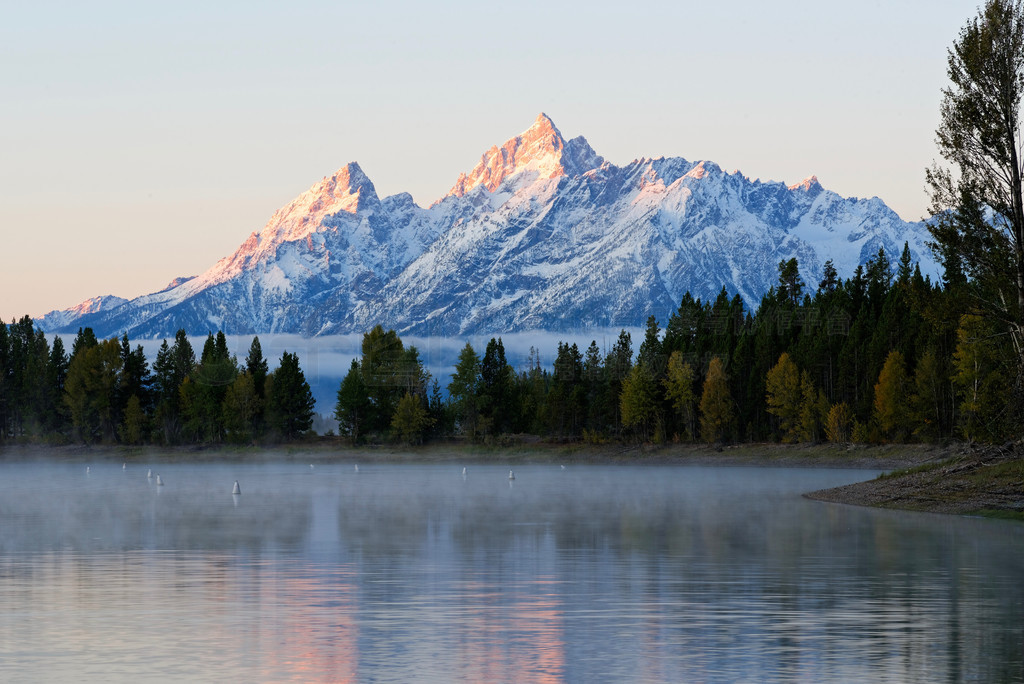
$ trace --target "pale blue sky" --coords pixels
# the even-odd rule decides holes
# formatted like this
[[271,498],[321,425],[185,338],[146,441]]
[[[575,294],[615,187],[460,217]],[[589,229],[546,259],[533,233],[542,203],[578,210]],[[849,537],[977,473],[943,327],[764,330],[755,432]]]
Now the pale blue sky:
[[421,205],[440,197],[490,147],[526,129],[541,110],[549,114],[567,137],[583,134],[605,159],[620,165],[643,155],[706,159],[753,177],[794,183],[815,173],[824,186],[844,195],[881,197],[906,219],[921,219],[927,206],[922,170],[935,158],[934,137],[947,48],[978,3],[935,0],[880,2],[731,1],[709,2],[520,2],[495,8],[479,2],[388,3],[298,2],[42,2],[0,9],[0,316],[40,315],[104,293],[130,297],[160,289],[175,276],[197,274],[231,252],[280,206],[351,159],[359,162],[382,196],[408,190]]

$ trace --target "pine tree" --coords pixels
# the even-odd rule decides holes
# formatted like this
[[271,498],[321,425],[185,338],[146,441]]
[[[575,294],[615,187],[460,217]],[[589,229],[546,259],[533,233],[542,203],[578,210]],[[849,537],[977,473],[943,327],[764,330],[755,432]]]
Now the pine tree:
[[121,342],[122,374],[120,392],[122,406],[126,407],[130,397],[136,396],[139,402],[140,410],[145,412],[151,409],[153,401],[152,392],[153,378],[150,372],[144,349],[141,345],[136,345],[135,349],[131,350],[127,335],[123,335]]
[[15,434],[22,435],[36,431],[45,420],[44,409],[45,395],[43,391],[44,385],[39,380],[44,376],[49,356],[49,347],[44,335],[34,327],[34,323],[30,317],[25,316],[11,324],[9,328],[8,385],[8,414],[11,428]]
[[114,419],[114,404],[119,385],[121,366],[120,346],[116,338],[88,347],[81,347],[78,354],[71,360],[65,385],[65,402],[68,407],[73,424],[82,440],[87,443],[113,440],[118,426]]
[[644,339],[640,346],[637,357],[637,364],[645,365],[654,380],[659,382],[665,371],[667,360],[663,352],[659,325],[655,316],[651,315],[647,319]]
[[794,257],[786,261],[780,261],[778,265],[779,274],[778,295],[780,301],[794,307],[799,305],[803,294],[804,283],[799,271],[798,260]]
[[272,429],[283,438],[287,440],[295,439],[309,430],[312,426],[315,402],[309,385],[300,367],[298,356],[285,351],[282,356],[278,368],[271,374],[272,380],[268,389],[267,406],[268,420]]
[[427,405],[428,414],[431,420],[431,437],[447,437],[453,434],[454,428],[452,415],[442,395],[438,381],[435,377],[431,383],[431,387]]
[[187,430],[196,438],[209,442],[217,442],[222,440],[224,435],[224,399],[228,388],[234,381],[239,371],[235,358],[230,356],[225,337],[221,331],[215,337],[211,332],[205,341],[200,361],[188,375],[189,385],[182,391],[183,411]]
[[54,340],[48,361],[46,373],[47,414],[46,430],[59,435],[64,433],[68,423],[68,414],[63,399],[69,364],[69,359],[62,340],[58,335]]
[[10,425],[9,420],[10,388],[11,378],[9,330],[7,324],[0,318],[0,445],[6,440],[9,434]]
[[351,445],[357,444],[362,437],[363,427],[368,419],[371,409],[370,399],[366,388],[358,361],[353,358],[349,371],[340,384],[337,394],[337,401],[335,409],[335,417],[339,423],[339,434],[349,437]]
[[390,427],[392,417],[398,402],[407,390],[408,383],[405,377],[409,370],[403,366],[404,346],[394,329],[386,331],[378,324],[364,335],[362,345],[362,358],[360,366],[363,377],[363,381],[369,395],[372,409],[366,422],[365,431],[384,434]]
[[556,435],[575,437],[582,433],[583,419],[586,414],[585,399],[585,389],[583,385],[583,374],[582,357],[575,342],[571,345],[559,343],[550,388],[547,399],[550,428]]
[[97,345],[98,341],[91,327],[80,328],[80,327],[74,340],[72,346],[71,359],[74,359],[78,354],[87,349]]
[[827,259],[823,266],[823,277],[819,284],[819,290],[825,293],[834,293],[838,287],[839,283],[838,273],[834,266],[833,259]]
[[618,434],[621,427],[620,397],[622,384],[631,371],[633,355],[631,336],[626,330],[621,330],[618,337],[605,361],[606,386],[604,394],[604,404],[610,407],[612,414],[609,418],[609,428],[612,433]]
[[245,372],[252,378],[254,392],[258,401],[257,412],[253,419],[255,433],[253,438],[257,438],[262,434],[266,401],[266,378],[268,374],[268,363],[263,354],[259,337],[254,335],[245,362]]
[[447,387],[459,430],[474,441],[478,433],[479,413],[479,397],[481,381],[480,372],[480,360],[471,344],[467,342],[460,353],[451,381]]
[[513,370],[507,362],[502,340],[491,338],[486,348],[484,357],[480,365],[480,380],[479,393],[480,409],[493,434],[499,434],[509,431],[512,419],[516,412],[513,403],[514,390],[513,383]]
[[587,413],[585,421],[587,431],[595,436],[606,432],[612,419],[605,401],[606,371],[603,358],[595,340],[592,340],[584,355],[583,370],[584,397],[587,408]]
[[266,377],[268,373],[268,364],[263,355],[260,341],[258,336],[254,336],[247,355],[245,363],[245,370],[253,380],[255,392],[257,396],[262,398],[264,395],[264,385]]

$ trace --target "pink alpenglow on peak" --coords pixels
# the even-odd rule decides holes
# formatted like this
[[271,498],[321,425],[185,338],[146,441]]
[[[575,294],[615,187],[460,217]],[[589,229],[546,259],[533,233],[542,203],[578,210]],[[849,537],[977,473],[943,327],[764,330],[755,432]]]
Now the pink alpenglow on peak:
[[815,187],[820,189],[821,186],[815,174],[798,183],[787,187],[791,190],[798,190],[798,189],[806,191],[810,190]]
[[84,315],[89,313],[93,313],[119,306],[129,301],[123,298],[111,295],[99,296],[88,299],[71,309],[71,311],[79,315]]
[[566,141],[550,118],[542,112],[530,127],[521,134],[508,140],[500,147],[494,146],[483,155],[479,163],[468,173],[461,174],[447,196],[461,197],[482,184],[490,192],[495,191],[506,178],[523,171],[535,171],[537,180],[544,180],[566,175],[582,174],[603,164],[603,158],[598,156],[582,136]]
[[372,183],[356,162],[350,162],[329,177],[325,177],[276,213],[260,233],[261,241],[278,237],[293,239],[301,238],[321,223],[324,217],[341,212],[354,214],[380,203]]

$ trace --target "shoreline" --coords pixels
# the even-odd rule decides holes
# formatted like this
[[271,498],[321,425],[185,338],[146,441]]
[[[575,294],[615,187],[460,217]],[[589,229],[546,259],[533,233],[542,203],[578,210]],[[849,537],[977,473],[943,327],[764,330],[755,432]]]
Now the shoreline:
[[772,444],[765,443],[716,446],[695,444],[641,445],[615,444],[560,444],[524,440],[512,444],[492,445],[451,442],[409,447],[393,445],[368,445],[355,447],[326,441],[268,446],[155,446],[10,444],[0,447],[0,463],[21,460],[50,460],[67,462],[152,460],[157,462],[282,461],[395,463],[486,462],[519,464],[535,463],[697,465],[853,468],[889,470],[942,461],[957,453],[959,446],[903,445]]
[[948,458],[938,462],[925,462],[867,481],[804,494],[806,498],[822,502],[931,513],[993,517],[1024,521],[1024,440],[999,446],[964,445]]
[[513,444],[487,445],[453,442],[414,447],[390,445],[347,446],[336,440],[272,446],[213,446],[135,447],[115,445],[62,445],[17,444],[0,447],[0,462],[48,461],[72,463],[105,462],[197,463],[228,462],[270,463],[274,462],[424,464],[499,464],[515,466],[539,464],[826,468],[843,468],[885,471],[880,477],[845,486],[806,493],[802,496],[819,502],[959,515],[982,515],[1024,520],[1024,441],[1001,446],[953,445],[891,445],[783,444],[695,445],[555,444],[523,439]]

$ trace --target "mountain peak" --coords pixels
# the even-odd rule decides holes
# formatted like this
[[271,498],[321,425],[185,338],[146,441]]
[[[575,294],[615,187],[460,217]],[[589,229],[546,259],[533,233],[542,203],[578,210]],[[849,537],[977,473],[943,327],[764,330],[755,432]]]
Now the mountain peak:
[[476,187],[481,186],[492,192],[498,188],[505,179],[517,173],[528,170],[536,172],[538,179],[549,179],[564,175],[580,174],[597,167],[603,162],[582,136],[566,141],[550,117],[541,111],[530,127],[520,134],[508,140],[500,147],[494,146],[483,155],[475,168],[468,173],[461,174],[447,196],[461,197]]
[[339,210],[354,213],[379,200],[373,184],[365,174],[357,162],[353,161],[343,166],[330,177],[323,179],[319,185],[315,186],[312,190],[328,203],[335,212]]
[[535,131],[541,134],[551,134],[561,140],[562,138],[561,134],[558,130],[553,121],[546,113],[540,112],[529,129],[522,134],[526,137],[530,132]]
[[799,183],[787,187],[791,190],[799,190],[809,191],[813,189],[821,189],[821,186],[815,174],[806,178]]

